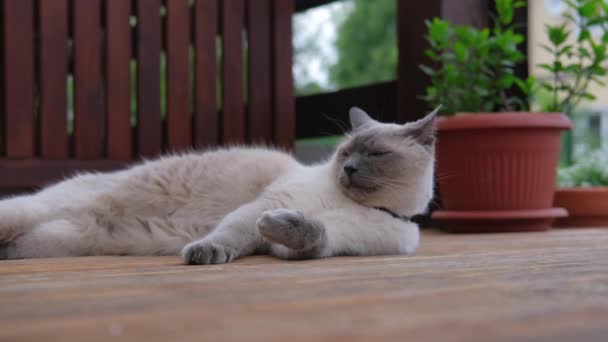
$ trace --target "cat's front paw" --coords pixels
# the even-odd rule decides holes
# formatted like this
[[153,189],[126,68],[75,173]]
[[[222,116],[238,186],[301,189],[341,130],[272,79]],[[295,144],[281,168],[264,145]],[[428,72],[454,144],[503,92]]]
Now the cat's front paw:
[[182,251],[182,255],[185,263],[191,265],[197,265],[220,264],[231,262],[237,255],[236,250],[227,246],[209,241],[201,240],[189,244],[184,247]]
[[323,225],[319,222],[308,219],[302,213],[298,211],[280,208],[264,212],[256,224],[259,231],[265,238],[273,242],[278,243],[295,250],[302,250],[314,247],[324,238],[325,234]]

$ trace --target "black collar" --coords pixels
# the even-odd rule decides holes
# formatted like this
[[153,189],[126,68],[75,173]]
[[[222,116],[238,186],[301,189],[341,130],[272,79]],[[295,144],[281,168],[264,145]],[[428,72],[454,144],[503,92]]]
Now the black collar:
[[389,214],[390,215],[394,218],[397,219],[407,222],[410,222],[411,220],[412,219],[408,216],[403,216],[398,214],[394,212],[389,209],[382,207],[375,207],[375,209],[382,211]]

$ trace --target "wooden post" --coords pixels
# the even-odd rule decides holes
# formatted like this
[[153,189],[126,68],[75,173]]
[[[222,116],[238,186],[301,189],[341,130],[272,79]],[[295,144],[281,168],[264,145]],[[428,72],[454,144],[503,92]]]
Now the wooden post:
[[0,88],[3,93],[4,129],[5,149],[7,158],[28,158],[34,156],[34,86],[35,82],[34,69],[34,5],[33,0],[24,0],[20,1],[3,1],[3,15],[1,23],[3,34],[3,61],[2,65],[4,81]]
[[292,71],[292,60],[293,56],[292,37],[292,17],[294,10],[294,1],[274,0],[273,27],[273,86],[274,108],[274,138],[277,145],[287,148],[292,148],[295,140],[295,102]]

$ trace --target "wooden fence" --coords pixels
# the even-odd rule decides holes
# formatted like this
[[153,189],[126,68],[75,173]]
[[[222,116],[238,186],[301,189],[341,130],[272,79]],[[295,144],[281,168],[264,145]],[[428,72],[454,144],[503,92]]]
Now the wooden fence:
[[79,170],[106,170],[116,168],[141,157],[153,157],[162,152],[204,147],[221,143],[260,141],[291,147],[295,133],[294,100],[291,69],[292,65],[291,21],[294,5],[292,1],[278,0],[70,0],[0,0],[0,173],[0,191],[36,187]]

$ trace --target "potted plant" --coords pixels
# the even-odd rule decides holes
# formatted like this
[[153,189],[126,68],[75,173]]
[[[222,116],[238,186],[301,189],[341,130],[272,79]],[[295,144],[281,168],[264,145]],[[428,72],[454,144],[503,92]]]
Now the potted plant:
[[569,217],[557,219],[555,225],[559,227],[603,227],[608,228],[608,158],[603,151],[598,151],[587,155],[570,166],[562,168],[558,171],[558,184],[560,188],[556,192],[554,205],[566,208],[569,213]]
[[[560,152],[562,132],[571,126],[570,120],[561,112],[565,105],[554,106],[550,112],[534,113],[530,111],[530,102],[538,89],[554,90],[554,80],[556,92],[562,92],[561,77],[564,66],[558,63],[548,66],[558,79],[540,82],[532,78],[521,79],[515,75],[515,66],[525,58],[517,47],[524,42],[524,37],[516,32],[513,26],[514,9],[525,5],[523,1],[511,0],[496,0],[496,18],[492,28],[477,29],[469,26],[458,26],[437,18],[427,23],[430,48],[426,53],[434,63],[433,67],[421,66],[422,70],[431,77],[431,83],[424,97],[431,106],[444,105],[441,112],[444,116],[437,121],[438,142],[437,147],[437,174],[443,209],[433,212],[432,218],[440,222],[443,227],[454,232],[488,232],[545,230],[550,228],[554,219],[568,215],[565,209],[553,207],[556,173]],[[563,48],[568,35],[566,31],[550,28],[548,32],[552,43],[558,54],[567,54],[573,52]]]

